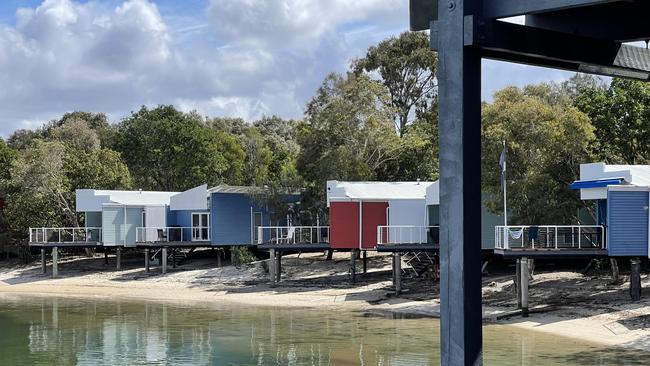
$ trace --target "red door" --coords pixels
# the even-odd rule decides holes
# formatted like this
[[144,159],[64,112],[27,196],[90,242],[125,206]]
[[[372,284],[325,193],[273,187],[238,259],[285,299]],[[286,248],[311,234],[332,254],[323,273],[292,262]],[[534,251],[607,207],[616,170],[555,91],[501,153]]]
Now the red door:
[[362,249],[375,249],[377,244],[377,227],[383,225],[387,225],[387,215],[388,202],[364,202],[362,205]]
[[359,248],[359,202],[330,202],[330,247],[336,249],[350,249]]

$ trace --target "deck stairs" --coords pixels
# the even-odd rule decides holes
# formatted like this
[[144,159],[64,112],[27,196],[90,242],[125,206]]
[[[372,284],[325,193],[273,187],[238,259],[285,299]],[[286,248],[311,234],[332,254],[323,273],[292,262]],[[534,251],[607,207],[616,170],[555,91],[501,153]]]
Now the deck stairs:
[[407,252],[401,257],[405,265],[401,267],[404,274],[413,277],[431,277],[438,278],[438,266],[436,257],[426,252]]

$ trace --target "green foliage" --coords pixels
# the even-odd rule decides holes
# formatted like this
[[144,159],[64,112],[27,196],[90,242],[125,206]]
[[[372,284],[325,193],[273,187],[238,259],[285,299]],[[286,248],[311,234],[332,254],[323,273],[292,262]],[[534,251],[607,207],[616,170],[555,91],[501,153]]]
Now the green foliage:
[[254,254],[248,247],[244,246],[234,246],[230,248],[231,258],[231,262],[234,266],[238,267],[244,264],[250,263],[258,259]]
[[223,183],[232,184],[242,184],[245,153],[237,138],[225,132],[211,128],[196,113],[184,113],[177,110],[172,106],[160,106],[151,110],[144,107],[121,122],[117,127],[114,148],[121,153],[133,176],[135,186],[142,189],[171,191],[188,189],[201,184],[216,185]]
[[[523,88],[509,87],[495,93],[493,103],[483,106],[482,143],[483,148],[482,175],[484,190],[500,198],[500,168],[498,161],[502,148],[502,141],[506,141],[508,147],[507,172],[508,207],[515,215],[510,222],[549,224],[558,224],[575,222],[578,207],[584,206],[577,192],[570,190],[569,184],[579,176],[579,164],[591,161],[590,148],[594,140],[594,133],[588,117],[576,108],[564,102],[567,98],[561,97],[561,92],[555,87],[547,85],[540,85]],[[499,200],[491,203],[491,210],[499,211],[503,203]]]
[[353,69],[356,74],[377,72],[381,77],[381,81],[388,90],[390,95],[390,103],[396,114],[396,128],[400,131],[400,135],[404,135],[410,115],[418,115],[425,114],[435,103],[437,91],[436,72],[437,54],[430,49],[428,34],[421,32],[404,32],[398,37],[391,37],[368,49],[366,56],[354,62]]
[[10,168],[16,156],[16,151],[7,145],[4,140],[0,138],[0,189],[2,181],[8,179],[9,177]]
[[613,78],[609,87],[597,82],[583,82],[575,87],[574,105],[589,116],[595,129],[596,139],[593,149],[597,158],[613,164],[650,164],[650,85],[645,82]]
[[390,106],[388,92],[384,86],[364,75],[343,77],[332,73],[325,80],[312,100],[308,103],[305,121],[298,126],[298,139],[301,149],[297,164],[298,169],[307,183],[307,203],[321,209],[324,202],[324,182],[329,179],[346,180],[374,180],[385,165],[397,160],[403,150],[403,143],[397,135],[393,126],[394,109]]

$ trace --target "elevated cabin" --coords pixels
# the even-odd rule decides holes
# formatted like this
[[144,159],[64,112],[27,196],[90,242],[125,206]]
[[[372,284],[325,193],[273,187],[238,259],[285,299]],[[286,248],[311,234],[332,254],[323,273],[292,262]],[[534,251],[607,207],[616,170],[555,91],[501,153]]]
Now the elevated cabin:
[[[493,250],[495,247],[495,237],[494,235],[495,227],[504,223],[503,215],[490,212],[487,208],[486,204],[488,197],[486,193],[482,194],[481,217],[481,248],[484,250]],[[440,213],[439,182],[436,181],[427,188],[426,197],[428,224],[431,228],[439,227],[440,223],[439,219]],[[432,230],[437,244],[439,244],[437,230]]]
[[332,249],[350,249],[375,250],[378,244],[407,244],[425,243],[429,241],[427,212],[425,196],[427,188],[435,182],[343,182],[332,180],[327,182],[327,203],[329,208],[330,228],[330,245]]
[[580,180],[573,182],[571,188],[580,190],[581,199],[595,201],[597,224],[605,227],[607,254],[612,257],[645,257],[650,255],[650,243],[649,226],[650,217],[649,213],[650,199],[650,166],[644,165],[610,165],[601,162],[580,165]]

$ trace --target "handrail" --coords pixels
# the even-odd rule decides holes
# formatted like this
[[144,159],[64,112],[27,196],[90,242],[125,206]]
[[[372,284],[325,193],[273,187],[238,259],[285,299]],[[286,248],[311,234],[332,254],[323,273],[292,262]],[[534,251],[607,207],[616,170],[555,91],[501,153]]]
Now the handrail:
[[102,242],[102,227],[29,227],[29,243],[67,243],[90,242]]
[[329,243],[329,238],[330,230],[329,226],[258,226],[256,233],[256,237],[252,238],[254,243],[258,245],[265,244],[308,244]]
[[377,245],[389,245],[412,244],[439,244],[439,226],[437,225],[420,226],[416,225],[379,225],[377,228]]
[[495,227],[495,248],[507,250],[515,248],[526,249],[591,249],[595,248],[602,249],[607,249],[605,238],[605,227],[600,225],[499,225]]
[[166,226],[168,227],[136,227],[136,243],[143,243],[168,242],[183,242],[187,241],[194,242],[203,242],[210,241],[210,226],[194,227],[182,227],[176,226],[172,227]]

